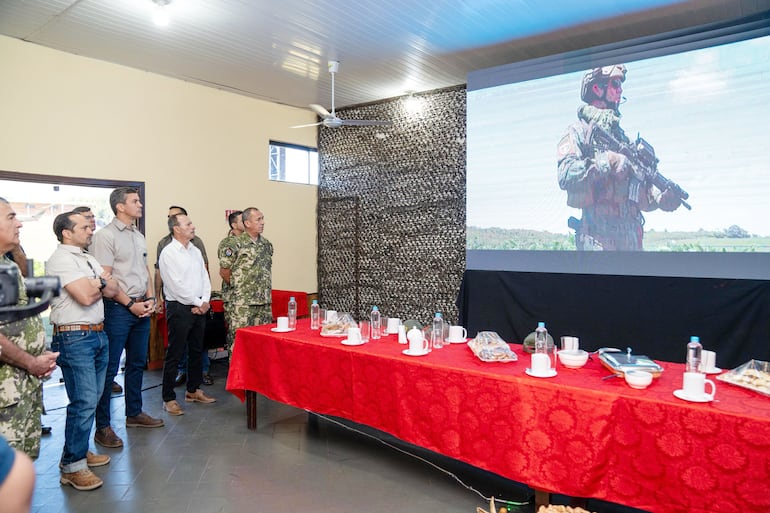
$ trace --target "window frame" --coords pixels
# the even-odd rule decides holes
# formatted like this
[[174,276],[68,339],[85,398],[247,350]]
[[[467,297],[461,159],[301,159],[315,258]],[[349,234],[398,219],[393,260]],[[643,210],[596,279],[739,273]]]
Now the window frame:
[[[318,155],[318,149],[313,147],[298,144],[281,142],[282,141],[269,140],[269,147],[268,180],[272,182],[278,182],[317,186],[320,179],[320,165]],[[278,167],[278,163],[275,161],[274,148],[289,150],[297,150],[307,153],[308,167],[305,181],[296,181],[286,179],[286,173],[284,169],[283,177],[280,176],[280,170],[274,172]],[[316,164],[314,181],[312,180],[311,173],[312,160],[310,155],[315,155],[315,160]]]

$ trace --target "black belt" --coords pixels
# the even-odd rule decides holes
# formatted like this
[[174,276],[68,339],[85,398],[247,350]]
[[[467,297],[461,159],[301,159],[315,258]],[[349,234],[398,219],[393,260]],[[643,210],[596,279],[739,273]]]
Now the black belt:
[[54,325],[53,330],[53,334],[58,334],[63,332],[84,331],[92,331],[99,332],[103,331],[104,327],[103,322],[98,324],[78,324],[58,325]]

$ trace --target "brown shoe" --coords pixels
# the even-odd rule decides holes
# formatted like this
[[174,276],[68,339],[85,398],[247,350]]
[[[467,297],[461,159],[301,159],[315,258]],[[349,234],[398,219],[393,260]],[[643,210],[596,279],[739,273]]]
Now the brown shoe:
[[[93,453],[91,451],[87,451],[86,459],[88,467],[97,467],[107,465],[111,460],[110,456]],[[62,469],[64,465],[60,461],[59,468]]]
[[111,426],[107,426],[107,427],[97,430],[94,436],[94,442],[104,447],[111,448],[117,448],[123,446],[123,442],[121,438],[116,435]]
[[123,387],[122,389],[121,385],[114,381],[113,380],[111,387],[112,394],[113,393],[119,394],[123,392]]
[[163,406],[163,410],[164,410],[171,415],[178,416],[183,415],[184,411],[176,400],[172,400],[164,402]]
[[61,484],[73,486],[76,490],[86,491],[95,489],[103,485],[103,480],[93,473],[90,469],[86,468],[72,473],[62,473],[60,479]]
[[186,392],[185,395],[185,402],[196,402],[207,403],[205,404],[216,402],[216,399],[208,396],[200,389],[197,389],[194,393]]
[[164,426],[164,421],[161,419],[157,419],[150,416],[144,412],[142,412],[136,416],[130,416],[126,417],[126,427],[132,427],[155,428]]

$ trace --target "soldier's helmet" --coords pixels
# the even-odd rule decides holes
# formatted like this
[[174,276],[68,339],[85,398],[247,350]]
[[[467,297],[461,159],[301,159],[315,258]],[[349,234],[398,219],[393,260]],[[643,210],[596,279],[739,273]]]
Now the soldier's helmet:
[[627,70],[624,64],[617,64],[615,65],[595,68],[587,72],[582,79],[581,90],[581,98],[584,102],[589,103],[593,100],[595,96],[592,91],[593,84],[600,84],[605,85],[613,78],[618,78],[623,82],[625,81]]

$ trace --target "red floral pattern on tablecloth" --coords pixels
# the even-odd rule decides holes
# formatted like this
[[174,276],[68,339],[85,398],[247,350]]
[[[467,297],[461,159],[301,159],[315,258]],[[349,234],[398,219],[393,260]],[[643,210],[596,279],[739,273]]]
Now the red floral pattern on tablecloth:
[[324,414],[338,415],[374,427],[410,442],[546,491],[607,500],[657,513],[770,512],[770,398],[717,381],[717,402],[689,403],[674,397],[672,392],[681,387],[683,365],[662,363],[666,371],[646,390],[630,389],[622,379],[601,380],[608,373],[596,360],[577,370],[558,367],[558,376],[543,380],[523,374],[529,358],[516,346],[512,346],[521,359],[514,363],[484,363],[475,358],[465,345],[452,345],[422,357],[407,357],[393,336],[356,347],[341,346],[339,339],[323,338],[308,329],[308,321],[300,320],[296,333],[272,334],[266,326],[238,330],[226,388],[243,399],[245,390],[253,390],[279,401]]

